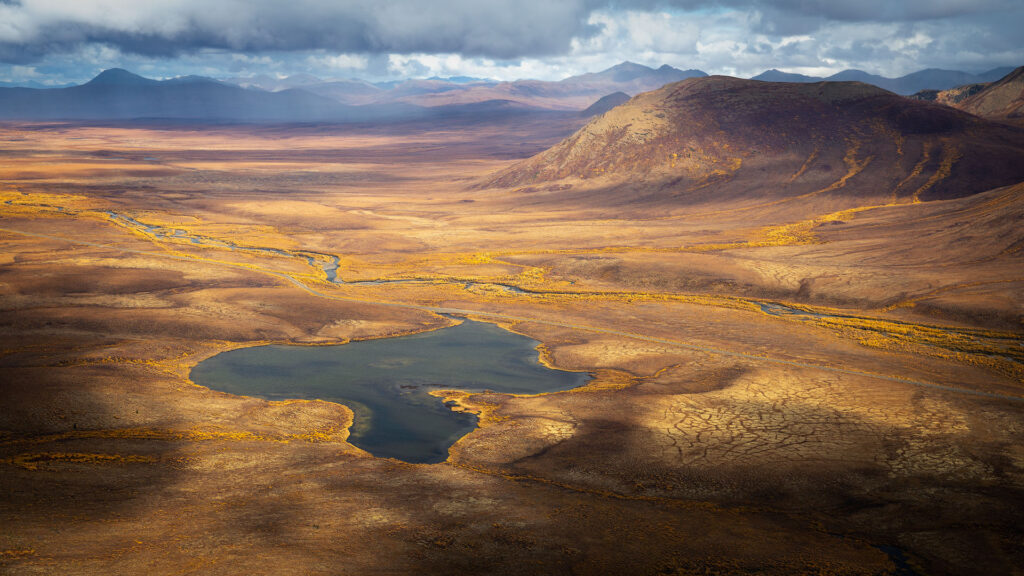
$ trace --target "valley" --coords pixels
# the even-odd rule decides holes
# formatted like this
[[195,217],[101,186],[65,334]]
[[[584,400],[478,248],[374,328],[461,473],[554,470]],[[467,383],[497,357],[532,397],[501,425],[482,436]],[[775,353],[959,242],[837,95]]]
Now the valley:
[[[1024,447],[1024,131],[858,84],[762,87],[751,81],[711,77],[686,80],[637,97],[594,118],[549,112],[451,122],[416,120],[387,124],[229,125],[26,122],[0,125],[0,362],[5,409],[0,415],[0,523],[0,570],[9,573],[302,573],[997,574],[1021,566]],[[580,388],[537,394],[442,389],[430,393],[478,420],[476,429],[457,440],[442,463],[424,464],[374,456],[348,441],[357,413],[342,402],[297,398],[273,400],[210,390],[189,377],[196,365],[223,352],[273,344],[323,346],[441,330],[469,319],[535,339],[541,364],[591,376]]]

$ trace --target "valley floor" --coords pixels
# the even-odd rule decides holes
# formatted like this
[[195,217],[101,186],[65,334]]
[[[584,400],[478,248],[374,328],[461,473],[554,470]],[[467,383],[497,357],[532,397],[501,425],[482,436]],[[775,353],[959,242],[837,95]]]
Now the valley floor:
[[[4,573],[609,574],[995,574],[1019,571],[1024,521],[1024,184],[957,200],[870,206],[836,212],[795,203],[760,219],[734,206],[714,203],[672,211],[585,204],[586,181],[569,190],[479,189],[473,183],[558,141],[581,122],[567,115],[507,125],[371,127],[147,127],[7,124],[0,129],[0,402],[0,568]],[[210,391],[189,381],[190,367],[221,351],[271,342],[321,344],[398,335],[449,326],[454,315],[492,322],[536,339],[545,363],[596,375],[584,389],[536,396],[452,393],[446,398],[481,416],[479,428],[455,444],[445,464],[417,465],[373,457],[346,442],[352,411],[322,400],[272,402]],[[330,257],[338,257],[337,283],[324,270]]]

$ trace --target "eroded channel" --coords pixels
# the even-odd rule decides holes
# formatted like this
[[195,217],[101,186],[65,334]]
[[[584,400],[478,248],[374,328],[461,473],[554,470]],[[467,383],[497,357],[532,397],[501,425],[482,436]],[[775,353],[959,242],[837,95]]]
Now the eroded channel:
[[540,363],[536,341],[486,323],[465,321],[454,327],[414,335],[356,342],[335,346],[261,346],[224,352],[200,363],[190,372],[193,382],[219,391],[274,400],[293,399],[321,399],[342,403],[356,412],[349,442],[377,456],[394,458],[412,463],[435,463],[444,461],[452,444],[476,427],[476,416],[453,411],[428,391],[443,389],[529,394],[567,390],[583,385],[591,378],[588,374],[551,369]]
[[338,276],[339,258],[335,255],[302,250],[294,252],[289,252],[281,249],[241,245],[207,236],[192,234],[186,230],[147,224],[131,217],[111,211],[103,212],[114,222],[134,229],[160,240],[185,240],[197,245],[290,258],[303,258],[310,267],[322,269],[327,281],[334,284],[355,286],[409,283],[417,284],[430,283],[430,279],[391,279],[356,281],[346,281]]

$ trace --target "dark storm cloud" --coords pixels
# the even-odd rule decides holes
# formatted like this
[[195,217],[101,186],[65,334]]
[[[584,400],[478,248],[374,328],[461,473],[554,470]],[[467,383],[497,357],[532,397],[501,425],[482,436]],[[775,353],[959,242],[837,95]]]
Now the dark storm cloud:
[[828,21],[916,21],[990,12],[1014,6],[1012,0],[859,0],[851,3],[828,0],[433,0],[351,0],[347,1],[281,0],[152,0],[0,0],[0,61],[28,63],[50,53],[70,51],[85,44],[111,45],[124,52],[150,56],[170,56],[209,48],[241,52],[324,50],[354,53],[455,53],[504,59],[565,54],[574,38],[586,38],[599,31],[586,23],[595,10],[745,10],[757,14],[756,31],[779,35],[808,33]]
[[795,67],[819,75],[845,68],[863,68],[877,73],[900,74],[929,66],[977,70],[1024,61],[1020,32],[1024,25],[1024,2],[1013,0],[619,0],[0,0],[0,80],[23,80],[44,77],[52,81],[79,81],[106,67],[121,66],[164,77],[191,73],[215,76],[303,71],[317,75],[386,78],[415,75],[468,75],[499,78],[536,77],[555,78],[603,68],[625,60],[672,65],[734,75],[755,74],[769,67]]
[[792,17],[804,17],[822,20],[851,21],[913,21],[954,17],[969,14],[984,13],[1018,7],[1020,2],[1013,0],[797,0],[635,0],[619,1],[610,0],[589,2],[591,8],[606,7],[624,9],[641,9],[648,10],[672,7],[687,10],[715,8],[727,8],[741,10],[763,10]]
[[555,54],[567,51],[572,39],[592,32],[586,22],[591,6],[582,0],[451,0],[424,2],[417,0],[290,1],[192,0],[141,2],[134,0],[26,0],[0,3],[0,59],[27,62],[51,52],[66,51],[85,44],[104,44],[131,53],[153,56],[169,56],[202,49],[220,49],[241,52],[286,51],[325,49],[340,52],[377,53],[446,52],[502,58]]
[[773,8],[783,12],[840,21],[873,21],[877,22],[900,21],[913,21],[948,18],[970,14],[984,13],[1016,6],[1012,0],[914,0],[910,1],[874,0],[840,1],[824,0],[768,0],[761,2],[737,2],[729,4],[737,6],[757,6]]

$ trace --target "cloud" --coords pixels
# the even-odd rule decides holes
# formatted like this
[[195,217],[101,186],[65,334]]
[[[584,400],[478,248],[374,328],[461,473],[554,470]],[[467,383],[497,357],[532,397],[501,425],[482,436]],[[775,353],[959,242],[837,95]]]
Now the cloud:
[[377,80],[398,76],[465,75],[506,79],[529,77],[552,79],[605,68],[625,60],[736,75],[752,75],[770,67],[821,74],[853,67],[894,77],[926,66],[971,70],[1024,63],[1024,47],[1018,38],[1024,26],[1024,4],[1017,0],[523,0],[53,0],[0,0],[0,73],[14,65],[30,66],[66,80],[81,80],[108,66],[154,71],[154,75],[201,74],[220,76],[268,73],[276,75],[304,72],[320,76],[361,76]]
[[573,38],[586,35],[588,8],[585,0],[448,0],[426,3],[416,0],[353,0],[342,2],[307,0],[278,1],[274,0],[152,0],[24,0],[0,4],[0,58],[9,62],[29,61],[50,52],[68,51],[85,44],[107,44],[128,53],[152,56],[172,56],[201,49],[221,49],[241,52],[319,50],[347,53],[447,53],[504,58],[564,53]]
[[[680,12],[699,16],[727,10],[759,15],[754,30],[781,35],[810,32],[829,22],[909,22],[998,13],[1020,8],[1018,0],[859,0],[855,2],[830,0],[431,0],[216,0],[8,0],[0,3],[0,59],[10,62],[32,61],[48,53],[72,50],[84,44],[105,44],[129,53],[152,56],[171,56],[203,49],[218,49],[242,52],[321,50],[339,53],[449,53],[503,59],[566,54],[575,40],[585,40],[611,27],[629,32],[637,43],[684,42],[691,45],[692,29],[674,33],[665,24],[694,26],[677,18]],[[615,14],[617,19],[594,22],[595,14]],[[658,46],[661,52],[681,52],[671,46]]]
[[364,55],[352,54],[317,54],[315,55],[310,55],[307,59],[310,65],[321,69],[334,70],[363,70],[367,68],[370,60]]
[[588,20],[588,24],[599,31],[588,38],[578,39],[572,44],[572,52],[576,54],[587,53],[613,53],[625,50],[681,54],[695,53],[700,31],[698,20],[680,13],[674,14],[666,11],[648,12],[632,10],[615,12],[602,10],[593,12]]
[[871,21],[875,22],[916,21],[947,18],[976,14],[984,14],[1000,10],[1012,8],[1018,4],[1013,0],[867,0],[848,1],[827,0],[770,0],[762,2],[728,2],[734,6],[754,5],[761,7],[775,9],[785,13],[819,17],[824,19],[849,22],[858,22]]

